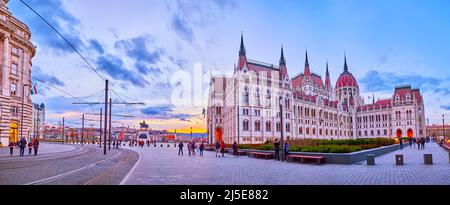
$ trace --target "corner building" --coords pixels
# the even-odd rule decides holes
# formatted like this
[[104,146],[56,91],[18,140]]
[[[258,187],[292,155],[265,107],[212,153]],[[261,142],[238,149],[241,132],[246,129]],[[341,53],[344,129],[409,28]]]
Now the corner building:
[[[32,63],[32,59],[36,51],[35,46],[30,42],[31,33],[28,27],[23,23],[14,17],[7,7],[8,0],[0,0],[0,60],[1,64],[0,81],[0,141],[3,146],[7,146],[10,141],[17,142],[20,136],[28,138],[30,135],[32,124],[32,102],[29,94],[31,81],[30,79]],[[22,102],[23,100],[23,129],[21,129]]]

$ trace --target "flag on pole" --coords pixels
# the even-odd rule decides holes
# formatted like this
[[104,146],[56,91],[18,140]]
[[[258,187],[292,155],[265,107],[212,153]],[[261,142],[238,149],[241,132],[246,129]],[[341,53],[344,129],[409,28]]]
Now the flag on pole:
[[203,117],[205,117],[206,111],[205,107],[204,109],[203,107],[202,113]]
[[34,95],[38,94],[36,87],[37,84],[35,83],[33,87],[32,87],[30,91],[30,95]]

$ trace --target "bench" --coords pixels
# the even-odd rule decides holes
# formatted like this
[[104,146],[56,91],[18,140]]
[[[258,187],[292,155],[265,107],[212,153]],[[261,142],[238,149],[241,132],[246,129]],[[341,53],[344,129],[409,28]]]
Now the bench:
[[[243,155],[247,155],[247,151],[238,150],[237,153],[237,155],[242,156]],[[231,150],[227,153],[234,155],[233,150]]]
[[315,156],[299,155],[288,155],[287,157],[288,161],[290,159],[294,160],[296,159],[300,159],[301,164],[302,163],[306,160],[304,159],[312,160],[316,160],[317,164],[320,164],[325,162],[325,157],[319,156]]
[[264,157],[266,159],[273,159],[273,157],[274,153],[260,152],[249,152],[248,155],[248,157],[251,157],[252,156],[256,158],[260,157]]
[[450,144],[448,143],[444,143],[443,145],[442,143],[442,147],[450,151]]

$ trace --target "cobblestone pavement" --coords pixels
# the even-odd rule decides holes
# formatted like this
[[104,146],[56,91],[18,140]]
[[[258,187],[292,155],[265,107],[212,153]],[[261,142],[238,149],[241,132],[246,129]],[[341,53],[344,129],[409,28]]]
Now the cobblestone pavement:
[[[429,184],[444,185],[450,185],[450,166],[448,152],[441,148],[437,144],[427,143],[425,151],[407,147],[403,149],[380,156],[376,158],[376,165],[372,166],[366,165],[365,161],[349,165],[323,164],[325,165],[308,164],[249,158],[245,155],[236,158],[228,154],[223,158],[216,158],[214,152],[205,152],[205,156],[188,156],[186,148],[183,156],[177,156],[178,148],[174,148],[172,143],[170,148],[157,146],[140,148],[134,147],[128,149],[134,150],[141,154],[141,158],[125,184],[135,184],[204,185],[228,185],[232,184],[243,185],[276,185],[280,184],[293,185],[332,185],[336,184],[343,185],[425,185]],[[433,165],[423,165],[423,153],[433,153]],[[395,165],[395,154],[404,154],[405,166]]]
[[107,152],[107,155],[102,155],[104,150],[95,145],[86,145],[82,146],[78,145],[43,144],[42,149],[51,148],[53,152],[36,156],[20,157],[0,157],[0,184],[12,184],[17,185],[26,184],[77,185],[81,184],[85,185],[98,184],[104,185],[117,184],[124,178],[137,161],[139,156],[136,152],[129,150],[112,150]]

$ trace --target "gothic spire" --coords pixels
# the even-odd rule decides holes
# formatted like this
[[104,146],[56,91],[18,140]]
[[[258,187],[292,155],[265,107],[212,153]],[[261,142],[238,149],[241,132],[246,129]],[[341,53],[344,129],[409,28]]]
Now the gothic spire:
[[286,63],[284,56],[283,46],[281,46],[281,52],[280,63],[279,61],[280,68],[283,64],[285,67]]
[[326,76],[329,77],[328,63],[328,61],[326,61]]
[[246,52],[244,44],[243,36],[243,32],[241,30],[241,39],[240,48],[239,55],[241,56],[245,56],[246,54]]
[[346,58],[346,54],[344,54],[344,71],[348,71],[348,67]]
[[308,66],[309,68],[309,63],[307,51],[306,49],[305,60],[305,66]]

